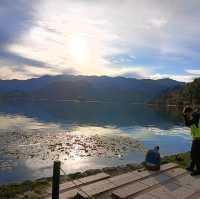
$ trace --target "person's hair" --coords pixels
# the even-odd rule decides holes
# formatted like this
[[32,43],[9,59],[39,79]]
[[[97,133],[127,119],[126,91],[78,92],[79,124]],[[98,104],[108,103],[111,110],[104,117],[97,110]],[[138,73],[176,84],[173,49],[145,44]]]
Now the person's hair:
[[153,148],[156,150],[159,150],[160,149],[159,145],[157,145]]

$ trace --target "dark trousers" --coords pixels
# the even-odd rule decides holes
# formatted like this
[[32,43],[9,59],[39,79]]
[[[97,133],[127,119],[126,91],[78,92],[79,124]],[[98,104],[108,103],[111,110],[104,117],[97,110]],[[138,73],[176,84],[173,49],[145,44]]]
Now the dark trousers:
[[197,170],[200,171],[200,140],[194,140],[192,141],[191,156],[191,161],[192,159],[191,164],[191,168],[194,168],[196,165]]

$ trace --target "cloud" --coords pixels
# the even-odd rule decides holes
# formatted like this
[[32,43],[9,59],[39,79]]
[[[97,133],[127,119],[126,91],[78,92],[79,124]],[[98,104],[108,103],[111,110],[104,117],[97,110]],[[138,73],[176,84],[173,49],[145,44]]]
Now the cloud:
[[168,21],[164,18],[163,17],[161,18],[155,18],[150,20],[150,24],[154,27],[160,28],[166,25]]
[[22,78],[48,73],[53,74],[70,73],[88,75],[109,75],[113,76],[117,75],[130,76],[141,78],[151,77],[155,78],[168,76],[172,78],[188,81],[196,76],[191,71],[199,70],[199,67],[191,67],[190,71],[186,71],[190,65],[199,66],[200,62],[199,57],[200,42],[198,38],[200,33],[199,19],[200,15],[199,11],[200,1],[196,0],[187,1],[175,0],[172,3],[166,0],[162,1],[156,0],[142,0],[138,1],[134,0],[103,0],[99,1],[71,0],[66,1],[40,0],[36,1],[16,0],[14,4],[12,0],[1,0],[0,9],[0,70],[8,71],[12,71],[12,77],[18,78]]
[[143,67],[137,66],[139,67],[135,67],[136,66],[132,67],[127,67],[129,68],[125,67],[121,68],[118,70],[114,72],[113,70],[113,74],[115,74],[115,76],[122,76],[132,78],[142,79],[146,79],[150,77],[149,76],[153,73],[151,71]]
[[27,30],[31,28],[32,24],[33,17],[33,13],[34,1],[16,0],[14,2],[11,0],[1,0],[0,7],[0,47],[4,46],[12,42],[17,41],[20,39]]
[[169,78],[173,79],[177,81],[184,82],[190,82],[194,80],[194,79],[198,77],[197,75],[185,74],[181,75],[171,74],[161,74],[157,73],[150,76],[151,79],[158,79]]
[[4,50],[0,50],[0,59],[3,60],[5,61],[3,62],[10,63],[8,64],[12,67],[13,66],[17,67],[15,66],[24,66],[24,65],[28,66],[43,67],[47,67],[47,64],[41,61],[40,61],[33,59],[22,56],[19,54],[12,52],[10,52],[7,50],[2,49]]
[[[194,75],[200,75],[200,69],[195,69],[197,70],[193,69],[187,69],[186,72]],[[199,66],[199,68],[200,68],[200,67]]]

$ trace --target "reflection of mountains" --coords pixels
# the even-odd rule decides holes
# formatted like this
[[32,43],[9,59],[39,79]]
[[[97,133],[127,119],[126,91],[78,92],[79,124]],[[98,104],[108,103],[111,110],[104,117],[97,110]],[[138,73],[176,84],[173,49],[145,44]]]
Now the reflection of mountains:
[[170,112],[165,111],[151,108],[144,105],[137,104],[119,103],[91,103],[83,102],[85,103],[69,102],[51,102],[47,101],[39,102],[11,101],[13,102],[5,102],[0,105],[0,112],[8,114],[19,114],[23,115],[27,117],[34,118],[42,122],[48,122],[57,123],[63,125],[69,124],[72,125],[80,125],[113,126],[119,127],[126,126],[149,126],[153,125],[161,129],[168,129],[173,126],[181,123],[181,116],[176,111]]

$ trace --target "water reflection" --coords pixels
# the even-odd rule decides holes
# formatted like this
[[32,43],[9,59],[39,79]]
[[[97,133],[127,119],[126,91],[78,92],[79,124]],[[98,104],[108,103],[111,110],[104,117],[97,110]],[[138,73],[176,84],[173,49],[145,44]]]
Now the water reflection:
[[[44,138],[50,135],[57,135],[64,132],[71,133],[75,135],[81,135],[92,136],[97,134],[100,136],[126,136],[131,137],[140,141],[144,144],[146,148],[152,148],[156,143],[160,145],[162,154],[170,154],[189,150],[191,140],[189,130],[183,126],[182,116],[180,112],[163,108],[157,108],[136,104],[109,103],[67,102],[38,102],[16,101],[10,102],[1,102],[0,105],[0,157],[0,165],[5,159],[17,162],[17,166],[9,170],[0,170],[0,183],[10,182],[18,180],[32,179],[50,176],[52,171],[52,160],[46,159],[45,160],[30,158],[21,158],[12,160],[12,157],[5,157],[2,153],[10,143],[17,145],[22,137],[26,135],[36,136],[40,135]],[[94,168],[100,168],[106,166],[110,166],[135,162],[141,162],[144,158],[144,153],[135,152],[128,152],[123,158],[119,157],[78,157],[64,161],[63,167],[67,173]]]
[[80,125],[109,126],[113,126],[117,127],[137,125],[140,126],[155,126],[161,129],[169,129],[176,124],[179,125],[182,123],[182,118],[180,113],[176,111],[172,111],[166,112],[166,110],[161,109],[157,109],[147,106],[136,104],[113,103],[109,103],[73,102],[67,102],[63,101],[59,102],[44,101],[38,102],[17,101],[5,102],[0,104],[0,113],[23,115],[29,118],[34,118],[42,122],[47,122],[58,123],[64,127],[66,127],[68,124],[73,125]]

